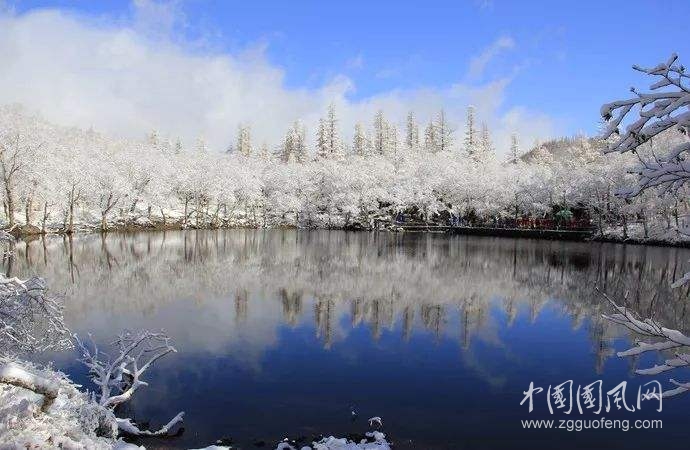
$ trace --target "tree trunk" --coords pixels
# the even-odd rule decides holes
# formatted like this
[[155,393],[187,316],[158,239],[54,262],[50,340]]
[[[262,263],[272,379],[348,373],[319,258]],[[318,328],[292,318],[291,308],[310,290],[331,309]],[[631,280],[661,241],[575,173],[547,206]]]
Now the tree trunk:
[[43,214],[42,221],[41,230],[42,234],[46,234],[46,223],[49,215],[48,214],[48,206],[47,202],[44,202]]
[[73,231],[74,204],[75,200],[75,190],[74,185],[70,191],[68,202],[68,213],[67,222],[66,233],[71,234]]
[[212,227],[215,228],[219,228],[220,226],[220,222],[219,217],[221,208],[221,204],[219,203],[218,202],[212,221]]
[[623,236],[624,240],[627,240],[628,238],[628,231],[627,222],[627,218],[624,214],[623,217]]
[[25,222],[27,226],[31,224],[31,218],[32,200],[32,196],[28,196],[25,205]]
[[71,234],[73,232],[74,226],[74,205],[73,201],[70,201],[69,208],[69,212],[67,233]]
[[13,194],[10,186],[8,181],[6,179],[5,184],[6,197],[7,213],[8,221],[10,227],[14,226],[15,222],[14,213],[14,205]]

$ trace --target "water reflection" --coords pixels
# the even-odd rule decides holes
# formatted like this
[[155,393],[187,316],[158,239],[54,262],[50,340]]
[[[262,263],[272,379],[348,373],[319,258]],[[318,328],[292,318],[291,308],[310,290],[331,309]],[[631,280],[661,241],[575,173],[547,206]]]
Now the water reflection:
[[[353,400],[352,385],[366,394],[365,384],[383,382],[366,368],[373,366],[397,375],[387,380],[392,398],[375,403],[364,396],[359,401],[397,414],[399,420],[417,413],[436,423],[437,441],[425,443],[428,448],[445,448],[441,443],[457,432],[457,424],[444,424],[444,416],[468,419],[456,404],[426,401],[452,389],[462,391],[463,401],[474,394],[467,392],[467,381],[477,381],[491,390],[495,402],[505,398],[543,357],[562,372],[576,371],[582,375],[601,374],[611,365],[609,376],[618,376],[618,367],[630,377],[633,367],[622,367],[631,362],[612,359],[614,340],[628,335],[600,317],[606,306],[592,288],[597,285],[619,299],[627,291],[629,306],[672,327],[688,331],[687,292],[668,288],[670,281],[678,277],[690,253],[684,249],[466,237],[283,230],[224,230],[44,238],[16,244],[14,257],[3,262],[7,275],[41,274],[55,290],[68,294],[67,321],[77,333],[93,332],[97,340],[109,338],[123,328],[166,328],[181,353],[161,366],[159,382],[135,406],[148,416],[169,414],[162,408],[194,410],[190,394],[221,411],[213,418],[201,410],[188,414],[188,425],[196,434],[180,442],[207,443],[223,434],[217,430],[230,426],[237,435],[257,436],[259,425],[247,419],[268,414],[254,403],[263,399],[276,414],[274,434],[305,426],[337,432],[339,410]],[[401,385],[408,382],[426,385],[407,402],[400,399]],[[241,418],[223,409],[218,393],[232,395],[234,407],[243,406]],[[406,423],[398,433],[420,442],[423,430]],[[333,370],[341,379],[319,393],[320,378]],[[231,377],[233,386],[216,386],[213,394],[198,386]],[[339,407],[329,406],[335,384],[343,397]],[[314,373],[292,378],[296,366]],[[173,392],[182,382],[186,386],[187,398]],[[560,356],[561,345],[573,353]],[[79,372],[65,360],[66,370]],[[204,425],[193,421],[203,415]],[[301,392],[301,383],[311,388]]]
[[[618,299],[629,292],[629,306],[670,326],[688,330],[685,302],[687,291],[669,289],[670,281],[678,277],[690,252],[683,249],[502,239],[359,233],[239,230],[130,234],[102,236],[52,237],[17,243],[13,258],[4,260],[4,271],[9,276],[35,274],[46,277],[54,290],[68,294],[67,317],[74,326],[95,312],[154,315],[172,301],[185,297],[202,306],[216,298],[233,298],[233,321],[238,324],[248,321],[250,307],[267,308],[261,301],[250,302],[251,295],[280,301],[282,321],[294,327],[310,310],[320,340],[326,348],[336,339],[342,324],[333,323],[347,311],[352,328],[365,322],[375,340],[398,320],[402,321],[402,337],[408,340],[417,323],[438,337],[446,332],[448,312],[455,309],[461,317],[461,345],[467,349],[474,334],[487,326],[487,310],[496,302],[507,315],[507,326],[511,326],[520,307],[526,307],[533,323],[546,303],[553,300],[571,318],[574,330],[582,325],[584,318],[597,318],[604,304],[592,288],[597,285]],[[597,319],[591,338],[601,341],[610,327]]]

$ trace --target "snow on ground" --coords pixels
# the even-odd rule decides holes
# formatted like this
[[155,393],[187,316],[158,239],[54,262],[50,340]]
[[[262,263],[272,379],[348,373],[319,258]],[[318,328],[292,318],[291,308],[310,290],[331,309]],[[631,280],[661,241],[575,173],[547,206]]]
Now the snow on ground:
[[[22,365],[27,371],[57,387],[58,395],[51,405],[43,411],[42,406],[44,402],[43,396],[23,388],[0,383],[0,450],[35,448],[58,448],[78,450],[94,450],[115,448],[118,442],[114,439],[116,431],[114,417],[104,408],[91,401],[88,395],[80,391],[64,374],[48,369],[40,369],[24,363]],[[101,434],[111,437],[99,437],[96,433]]]
[[690,237],[687,233],[685,224],[679,225],[679,227],[672,225],[668,225],[662,222],[658,221],[648,225],[646,235],[644,227],[641,223],[633,223],[628,225],[626,230],[621,226],[612,226],[604,229],[603,237],[620,241],[631,240],[643,242],[647,241],[664,242],[670,244],[676,244],[690,242]]

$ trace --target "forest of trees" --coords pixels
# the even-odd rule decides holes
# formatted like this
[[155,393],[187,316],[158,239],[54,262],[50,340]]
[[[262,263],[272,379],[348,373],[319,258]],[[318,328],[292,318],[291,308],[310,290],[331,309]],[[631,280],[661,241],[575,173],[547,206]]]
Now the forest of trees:
[[[468,107],[464,130],[455,129],[442,110],[424,126],[411,112],[401,127],[388,120],[382,110],[368,123],[357,123],[350,143],[342,140],[336,108],[331,105],[315,130],[308,130],[297,120],[278,145],[254,144],[248,124],[239,124],[235,142],[227,152],[211,151],[201,138],[190,148],[153,132],[142,140],[117,139],[89,130],[54,125],[16,105],[0,107],[0,170],[6,226],[20,225],[30,232],[70,232],[84,228],[109,229],[142,226],[213,228],[238,226],[257,227],[296,226],[300,227],[369,228],[390,222],[401,213],[417,221],[495,226],[526,218],[549,218],[558,222],[580,216],[601,232],[616,226],[625,236],[634,222],[641,238],[677,226],[685,211],[684,195],[676,191],[661,195],[643,193],[627,201],[614,195],[632,181],[627,171],[637,158],[629,154],[602,154],[607,142],[583,136],[535,144],[530,150],[522,152],[517,134],[513,134],[508,155],[498,157],[488,126],[477,119],[473,106]],[[669,146],[667,141],[679,138],[674,134],[662,134],[639,151],[653,151],[653,145]]]

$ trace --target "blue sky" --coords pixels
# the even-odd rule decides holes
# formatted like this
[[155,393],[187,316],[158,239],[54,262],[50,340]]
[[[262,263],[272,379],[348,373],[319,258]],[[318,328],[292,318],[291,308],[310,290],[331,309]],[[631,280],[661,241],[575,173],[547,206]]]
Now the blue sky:
[[[280,1],[252,2],[191,0],[162,4],[169,16],[170,41],[190,51],[234,55],[259,48],[266,63],[282,73],[281,83],[286,90],[317,89],[344,77],[351,84],[345,95],[351,102],[366,102],[372,98],[401,91],[418,92],[426,89],[446,91],[459,84],[468,89],[480,88],[493,81],[507,79],[507,85],[500,93],[500,104],[487,113],[497,125],[511,108],[524,108],[550,120],[549,133],[595,132],[601,103],[626,96],[631,85],[645,87],[646,81],[630,69],[631,64],[653,65],[675,51],[682,57],[690,54],[690,41],[680,19],[690,15],[690,2],[627,1],[529,2],[490,0],[481,1],[369,2]],[[142,9],[152,9],[150,2],[85,1],[81,2],[20,0],[10,3],[18,17],[46,8],[79,17],[81,21],[97,20],[110,26],[129,26]],[[483,56],[486,62],[482,71],[475,62]]]

